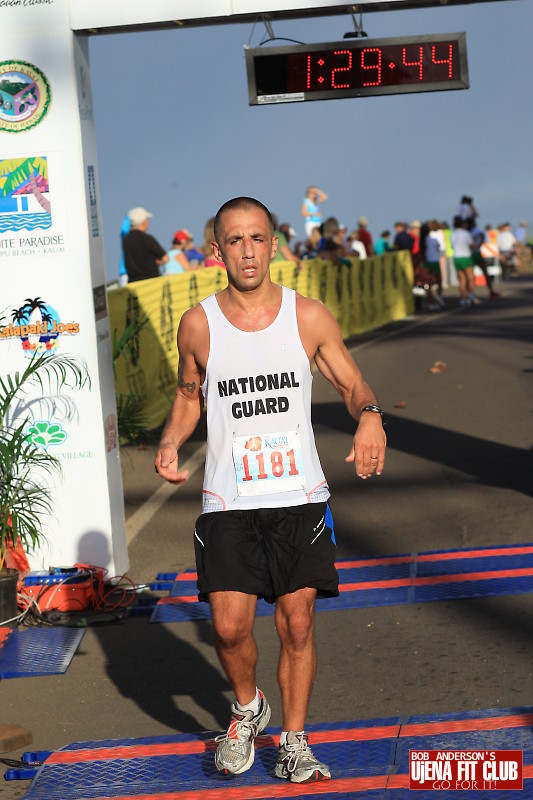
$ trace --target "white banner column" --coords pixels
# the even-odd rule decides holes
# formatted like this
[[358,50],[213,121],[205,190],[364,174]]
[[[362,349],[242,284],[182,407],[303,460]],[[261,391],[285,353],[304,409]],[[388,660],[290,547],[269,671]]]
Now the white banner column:
[[109,575],[123,574],[128,568],[123,496],[111,355],[111,344],[105,287],[105,274],[94,125],[87,41],[71,32],[68,0],[51,0],[38,4],[13,3],[0,6],[0,286],[0,372],[3,376],[23,369],[34,352],[68,353],[86,360],[91,379],[91,388],[67,393],[65,400],[29,404],[20,410],[40,426],[38,444],[61,459],[62,477],[51,489],[55,510],[45,527],[48,543],[29,559],[33,569],[87,563],[107,568]]

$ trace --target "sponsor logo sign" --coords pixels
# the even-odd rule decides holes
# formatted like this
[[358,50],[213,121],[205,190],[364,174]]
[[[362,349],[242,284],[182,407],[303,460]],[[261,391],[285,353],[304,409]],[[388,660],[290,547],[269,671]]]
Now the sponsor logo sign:
[[38,298],[27,298],[19,308],[12,309],[11,322],[0,326],[0,341],[9,341],[15,339],[20,339],[23,351],[31,356],[36,352],[42,352],[53,351],[58,345],[60,337],[66,335],[76,335],[80,328],[78,321],[63,321],[56,310],[39,297]]
[[49,419],[47,420],[38,420],[31,423],[26,430],[27,438],[34,446],[43,448],[45,450],[52,446],[63,444],[67,438],[67,433],[63,428],[61,423]]
[[51,101],[51,91],[49,82],[44,73],[31,63],[19,60],[0,61],[0,130],[16,133],[25,131],[39,124],[46,115],[49,109]]
[[523,751],[519,750],[409,750],[409,786],[410,790],[481,791],[523,790]]
[[[40,155],[32,155],[27,157],[9,158],[0,159],[0,233],[17,232],[22,230],[31,231],[38,229],[45,230],[51,227],[52,221],[48,167],[48,159]],[[26,233],[20,241],[20,246],[33,240]],[[2,243],[2,249],[6,249],[6,244]]]

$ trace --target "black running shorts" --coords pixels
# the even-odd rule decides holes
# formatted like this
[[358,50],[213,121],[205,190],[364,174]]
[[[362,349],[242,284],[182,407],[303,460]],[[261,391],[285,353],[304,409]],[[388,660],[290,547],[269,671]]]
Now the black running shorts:
[[304,505],[272,509],[234,510],[202,514],[197,520],[194,537],[198,578],[199,601],[207,601],[210,591],[237,591],[265,598],[269,602],[274,602],[277,597],[305,587],[316,588],[318,597],[338,596],[338,575],[334,564],[336,549],[331,512],[327,503],[313,503]]

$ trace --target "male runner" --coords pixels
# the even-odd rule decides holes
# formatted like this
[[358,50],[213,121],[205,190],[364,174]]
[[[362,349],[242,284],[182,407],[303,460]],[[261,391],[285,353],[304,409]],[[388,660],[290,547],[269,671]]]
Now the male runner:
[[280,641],[278,675],[283,707],[283,726],[275,771],[276,776],[300,783],[330,778],[329,768],[315,758],[307,743],[305,720],[316,669],[314,634],[314,598],[339,594],[332,520],[327,501],[330,493],[316,451],[310,416],[313,361],[341,395],[351,415],[359,421],[347,462],[354,462],[357,474],[364,479],[383,471],[386,441],[377,400],[345,347],[336,321],[322,304],[271,282],[269,267],[278,247],[269,210],[254,198],[239,197],[225,203],[215,216],[214,256],[226,265],[229,286],[183,314],[178,331],[179,364],[177,393],[162,435],[155,470],[170,482],[181,484],[189,475],[178,468],[178,450],[196,428],[205,397],[207,401],[207,451],[203,493],[203,512],[196,524],[195,537],[199,598],[210,603],[217,655],[236,695],[230,727],[220,738],[214,761],[219,771],[238,774],[250,768],[254,759],[254,739],[269,723],[271,708],[256,684],[257,647],[252,630],[258,596],[275,603],[275,622]]

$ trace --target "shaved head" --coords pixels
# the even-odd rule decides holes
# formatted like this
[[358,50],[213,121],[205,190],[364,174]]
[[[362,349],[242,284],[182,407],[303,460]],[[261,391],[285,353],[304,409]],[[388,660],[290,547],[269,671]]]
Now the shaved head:
[[270,212],[264,204],[254,198],[244,196],[233,198],[222,205],[215,216],[214,225],[214,232],[215,240],[219,243],[218,235],[220,230],[221,218],[227,212],[239,209],[255,208],[263,211],[267,218],[272,232],[274,229],[272,217]]

